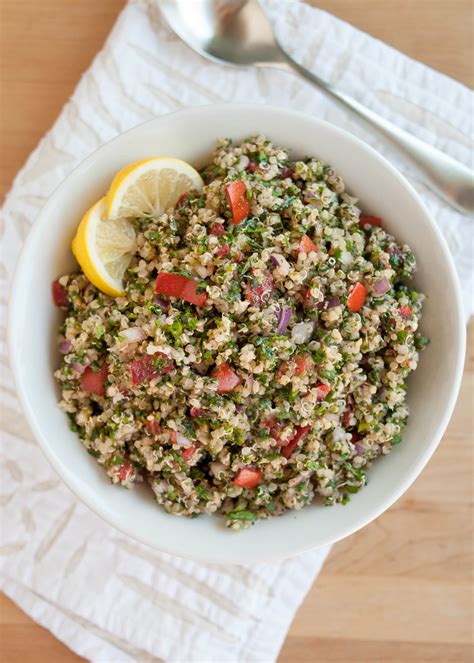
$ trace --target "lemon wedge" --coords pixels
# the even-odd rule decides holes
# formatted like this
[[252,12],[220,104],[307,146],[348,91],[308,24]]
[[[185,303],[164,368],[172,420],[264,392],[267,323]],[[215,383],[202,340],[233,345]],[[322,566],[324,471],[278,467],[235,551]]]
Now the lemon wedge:
[[123,217],[158,217],[175,204],[182,195],[193,189],[200,192],[203,186],[203,182],[198,172],[191,166],[180,159],[164,157],[141,160],[124,167],[115,175],[107,195],[107,211],[109,219],[117,219]]
[[131,222],[125,218],[109,219],[107,212],[107,204],[105,196],[88,210],[81,221],[72,243],[72,250],[83,271],[92,284],[105,293],[115,297],[124,294],[123,281],[124,274],[136,250],[136,236],[134,228]]

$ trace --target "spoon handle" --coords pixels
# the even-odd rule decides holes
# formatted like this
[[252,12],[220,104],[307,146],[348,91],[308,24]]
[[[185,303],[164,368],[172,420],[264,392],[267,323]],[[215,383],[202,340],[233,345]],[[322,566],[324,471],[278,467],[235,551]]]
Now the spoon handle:
[[316,86],[326,92],[342,107],[349,110],[371,128],[376,130],[400,152],[411,160],[424,175],[424,180],[431,189],[458,211],[465,214],[472,214],[474,210],[474,173],[466,166],[393,124],[347,95],[337,90],[291,58],[287,53],[283,52],[285,60],[274,64],[278,68],[299,73]]

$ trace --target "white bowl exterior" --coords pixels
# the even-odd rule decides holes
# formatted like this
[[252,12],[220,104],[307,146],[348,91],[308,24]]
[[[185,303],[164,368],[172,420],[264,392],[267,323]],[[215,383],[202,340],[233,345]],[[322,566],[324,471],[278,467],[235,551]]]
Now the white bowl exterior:
[[[166,552],[205,561],[228,563],[245,563],[285,557],[337,541],[368,523],[390,506],[416,478],[435,449],[449,421],[459,389],[464,356],[465,335],[458,284],[450,254],[434,222],[410,185],[375,151],[351,135],[331,125],[296,112],[266,106],[226,105],[194,108],[152,120],[125,133],[99,149],[74,170],[50,198],[32,228],[16,270],[10,308],[9,331],[10,356],[23,408],[35,435],[54,468],[76,495],[108,522],[139,541]],[[408,397],[411,415],[402,443],[389,457],[380,459],[369,472],[369,484],[346,505],[329,508],[317,505],[262,522],[238,535],[224,528],[220,517],[203,517],[196,519],[178,518],[165,513],[144,489],[128,491],[110,485],[103,469],[85,451],[57,403],[59,391],[52,374],[59,363],[56,338],[61,315],[51,304],[50,282],[76,266],[69,247],[82,213],[105,192],[115,172],[125,164],[144,157],[159,155],[179,157],[194,164],[206,162],[218,137],[225,136],[238,140],[260,132],[298,156],[312,154],[331,164],[345,181],[348,191],[359,198],[364,211],[383,217],[385,227],[414,250],[419,265],[415,285],[426,294],[422,328],[432,341],[422,354],[418,370],[410,377]]]

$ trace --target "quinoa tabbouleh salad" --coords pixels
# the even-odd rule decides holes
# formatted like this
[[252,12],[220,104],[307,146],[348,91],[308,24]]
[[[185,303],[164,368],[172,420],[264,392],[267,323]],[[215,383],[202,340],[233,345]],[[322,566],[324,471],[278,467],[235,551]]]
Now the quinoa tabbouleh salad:
[[53,285],[54,302],[67,311],[58,342],[63,362],[55,374],[62,391],[61,406],[88,452],[102,465],[113,483],[129,488],[139,481],[148,482],[158,502],[170,513],[190,516],[218,512],[225,515],[227,526],[238,530],[262,519],[305,506],[320,498],[326,505],[345,503],[367,483],[367,470],[377,457],[388,454],[400,441],[407,420],[406,381],[427,341],[418,331],[423,295],[406,285],[415,270],[415,258],[409,247],[398,243],[384,228],[382,218],[363,216],[332,167],[314,158],[291,161],[289,153],[259,135],[234,146],[230,140],[221,140],[210,163],[201,172],[204,185],[183,195],[163,213],[128,218],[134,240],[123,280],[123,292],[114,298],[94,286],[82,271],[59,278]]

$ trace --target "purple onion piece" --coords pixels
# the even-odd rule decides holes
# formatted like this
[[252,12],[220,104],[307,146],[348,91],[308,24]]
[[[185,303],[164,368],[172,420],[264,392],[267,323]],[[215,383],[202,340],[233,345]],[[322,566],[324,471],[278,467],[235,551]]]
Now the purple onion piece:
[[284,306],[280,311],[277,328],[277,333],[282,333],[286,331],[292,314],[292,310],[290,307]]
[[273,255],[271,255],[271,259],[273,264],[275,267],[279,267],[280,265],[280,263],[277,257]]
[[80,375],[84,372],[85,368],[86,367],[81,364],[76,362],[71,365],[71,366],[74,371]]
[[325,304],[326,304],[325,308],[328,309],[334,308],[340,306],[340,299],[337,297],[331,297],[326,300]]
[[166,311],[169,307],[169,302],[160,298],[160,297],[155,296],[154,299],[154,303],[164,310]]
[[373,284],[373,292],[378,295],[382,295],[388,292],[391,288],[390,284],[385,276],[383,278],[377,281]]
[[70,341],[64,340],[59,346],[59,352],[62,354],[67,354],[71,348],[72,345]]
[[356,218],[359,218],[361,213],[361,209],[355,205],[353,205],[352,208],[355,214]]
[[358,442],[356,442],[354,446],[357,453],[357,455],[362,456],[364,455],[365,450],[363,446]]
[[244,408],[245,407],[241,404],[237,404],[236,403],[235,408],[237,412],[241,412]]

